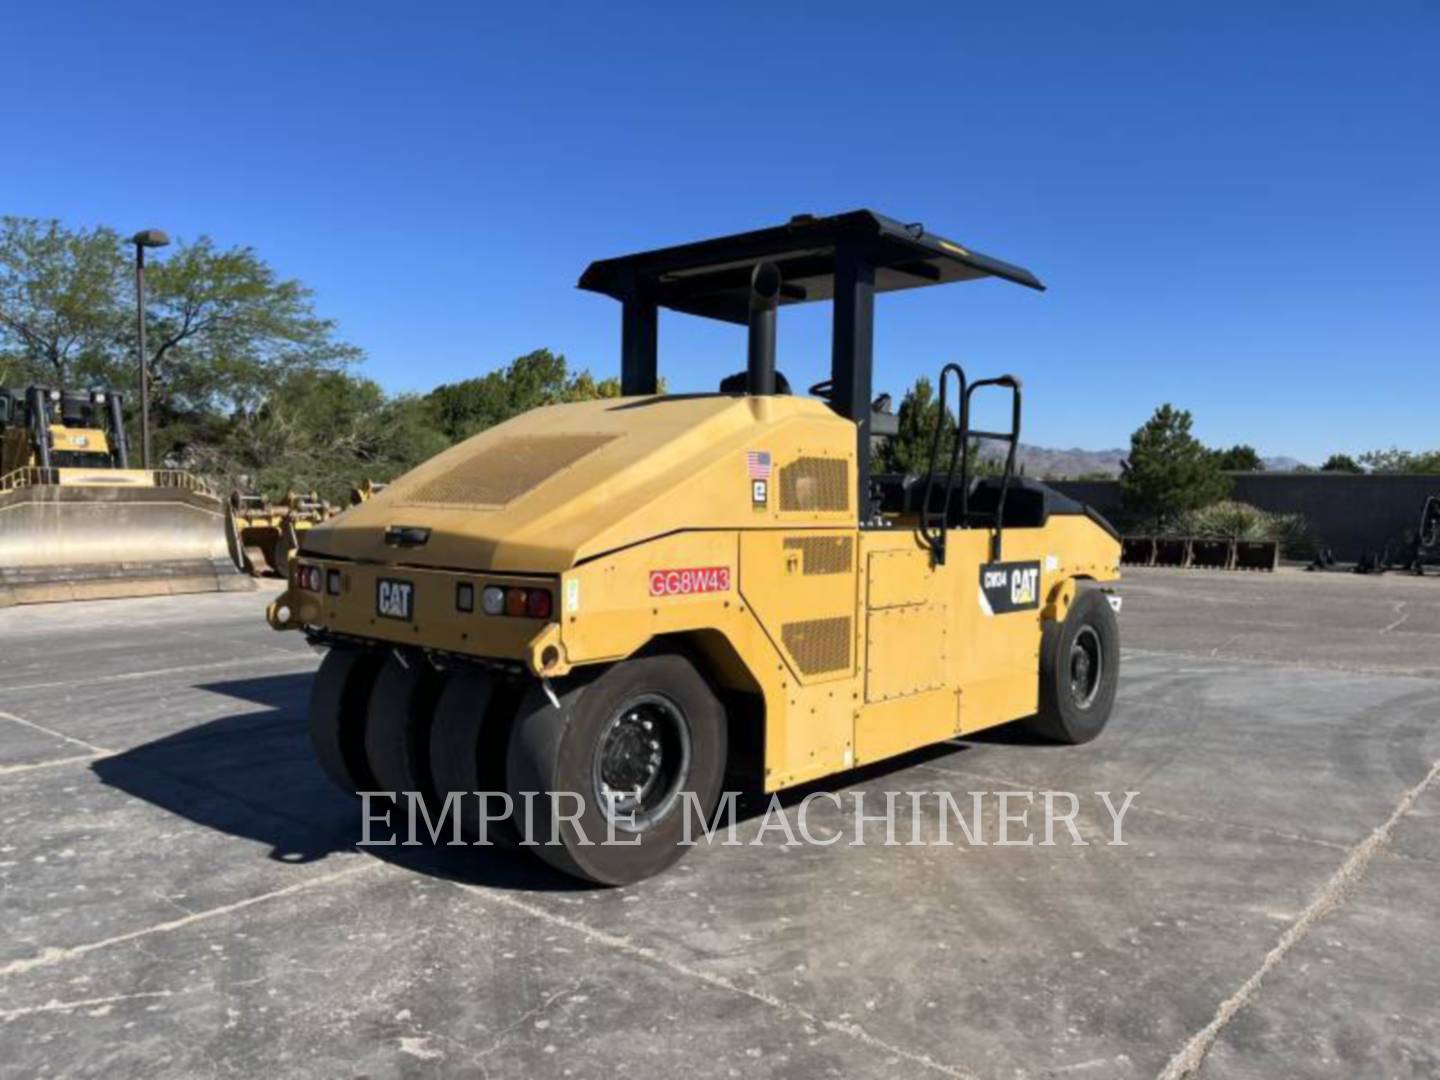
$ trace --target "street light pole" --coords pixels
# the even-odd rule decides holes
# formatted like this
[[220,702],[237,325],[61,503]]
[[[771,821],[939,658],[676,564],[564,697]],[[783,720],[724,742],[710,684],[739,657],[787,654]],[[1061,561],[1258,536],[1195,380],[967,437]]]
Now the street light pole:
[[162,247],[169,244],[168,234],[159,229],[150,229],[136,233],[131,239],[135,246],[136,260],[137,327],[141,415],[142,467],[148,471],[151,467],[151,447],[149,414],[150,386],[145,330],[144,252],[147,247]]

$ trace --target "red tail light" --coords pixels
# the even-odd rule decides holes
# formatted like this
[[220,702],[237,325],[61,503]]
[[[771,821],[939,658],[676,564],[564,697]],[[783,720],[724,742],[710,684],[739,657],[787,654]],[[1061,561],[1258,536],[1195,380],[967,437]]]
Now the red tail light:
[[[549,589],[491,585],[483,588],[480,595],[480,609],[485,615],[547,619],[552,616],[554,609],[553,596]],[[461,610],[472,611],[474,602],[472,593],[469,606],[461,606]]]

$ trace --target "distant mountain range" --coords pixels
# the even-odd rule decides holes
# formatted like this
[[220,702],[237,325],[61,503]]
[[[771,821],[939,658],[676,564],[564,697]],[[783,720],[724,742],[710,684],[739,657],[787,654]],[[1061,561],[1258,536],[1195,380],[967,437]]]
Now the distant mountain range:
[[[1026,475],[1038,478],[1048,476],[1074,478],[1085,476],[1117,476],[1121,473],[1120,463],[1128,454],[1128,449],[1086,450],[1077,448],[1063,449],[1050,448],[1021,443],[1017,452],[1017,463],[1023,467]],[[1261,459],[1267,471],[1290,471],[1304,464],[1294,457],[1280,456]],[[997,455],[987,452],[987,458]]]
[[[1017,451],[1017,466],[1022,467],[1026,475],[1038,478],[1047,476],[1075,478],[1083,476],[1119,476],[1120,463],[1128,453],[1128,449],[1095,450],[1050,448],[1021,443]],[[986,446],[982,453],[988,459],[1003,456],[990,446]]]

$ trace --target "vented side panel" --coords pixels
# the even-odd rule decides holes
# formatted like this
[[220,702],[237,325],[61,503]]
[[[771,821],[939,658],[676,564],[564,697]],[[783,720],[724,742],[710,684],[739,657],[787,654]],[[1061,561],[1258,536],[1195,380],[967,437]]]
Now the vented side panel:
[[555,476],[618,436],[610,434],[589,435],[541,435],[512,437],[489,445],[403,496],[403,503],[502,507]]
[[779,473],[781,512],[842,512],[848,509],[849,501],[848,463],[845,459],[801,457],[782,467]]
[[853,537],[786,537],[784,547],[788,550],[799,550],[802,558],[802,574],[807,575],[823,575],[848,573],[852,569],[853,553]]
[[811,675],[847,669],[851,667],[851,617],[843,616],[786,623],[782,625],[782,642],[802,674]]

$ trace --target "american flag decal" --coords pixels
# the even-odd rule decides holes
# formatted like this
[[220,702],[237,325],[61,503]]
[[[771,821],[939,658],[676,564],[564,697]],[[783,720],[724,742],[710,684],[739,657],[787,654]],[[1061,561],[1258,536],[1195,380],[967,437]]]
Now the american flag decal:
[[771,454],[767,451],[751,451],[746,454],[748,475],[751,480],[769,480],[771,476]]

